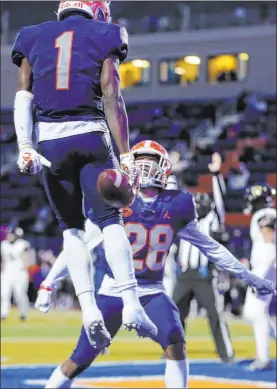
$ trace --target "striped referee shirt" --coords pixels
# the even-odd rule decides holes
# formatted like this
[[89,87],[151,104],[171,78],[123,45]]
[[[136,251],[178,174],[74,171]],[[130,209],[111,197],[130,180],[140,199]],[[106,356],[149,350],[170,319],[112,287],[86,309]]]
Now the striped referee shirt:
[[[205,234],[210,236],[212,232],[216,232],[220,231],[224,227],[225,219],[225,213],[224,200],[226,193],[226,189],[224,179],[222,174],[214,174],[212,178],[213,188],[213,193],[214,201],[213,206],[211,210],[205,218],[199,220],[199,230]],[[200,268],[206,268],[210,269],[214,266],[203,253],[201,253],[199,249],[187,241],[181,239],[179,248],[178,259],[182,272],[186,272],[188,269],[192,269],[197,270]]]

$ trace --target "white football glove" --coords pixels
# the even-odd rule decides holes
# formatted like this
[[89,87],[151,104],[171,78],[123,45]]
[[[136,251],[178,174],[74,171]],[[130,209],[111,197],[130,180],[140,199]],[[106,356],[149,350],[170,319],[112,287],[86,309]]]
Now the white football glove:
[[219,153],[216,152],[212,155],[212,159],[211,163],[208,164],[208,167],[211,173],[216,173],[220,171],[222,163],[222,159]]
[[120,157],[120,164],[121,170],[125,172],[129,177],[129,182],[132,188],[137,191],[139,188],[139,179],[141,172],[139,168],[135,165],[135,160],[134,155],[130,152],[119,155],[121,156]]
[[45,314],[46,313],[49,311],[53,303],[53,297],[54,299],[53,292],[54,291],[51,287],[41,284],[40,288],[38,292],[36,301],[34,305],[34,308],[39,310],[40,311]]
[[20,171],[24,173],[32,174],[36,174],[40,172],[42,169],[42,165],[49,167],[51,166],[51,163],[44,157],[40,155],[37,151],[32,148],[24,148],[20,151],[17,163]]

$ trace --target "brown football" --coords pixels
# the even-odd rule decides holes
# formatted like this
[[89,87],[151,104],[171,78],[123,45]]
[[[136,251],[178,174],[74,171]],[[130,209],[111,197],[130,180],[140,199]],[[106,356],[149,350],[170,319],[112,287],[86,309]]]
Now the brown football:
[[114,207],[118,208],[122,208],[127,207],[131,205],[135,199],[135,195],[129,183],[128,176],[123,172],[117,169],[107,169],[99,174],[97,181],[97,187],[98,191],[106,203]]

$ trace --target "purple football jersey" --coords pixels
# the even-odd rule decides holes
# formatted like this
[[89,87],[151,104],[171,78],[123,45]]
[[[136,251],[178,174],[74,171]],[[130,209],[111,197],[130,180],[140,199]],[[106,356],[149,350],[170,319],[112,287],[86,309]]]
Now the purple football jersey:
[[127,57],[128,49],[128,38],[119,25],[104,23],[100,21],[89,20],[79,15],[69,17],[61,21],[50,21],[37,25],[22,28],[16,38],[12,52],[12,61],[20,67],[24,56],[32,66],[33,76],[33,82],[34,104],[36,108],[36,121],[44,122],[87,121],[105,119],[100,81],[103,62],[111,54],[118,56],[121,63]]
[[[150,283],[162,283],[165,261],[170,247],[178,231],[184,227],[191,221],[197,217],[194,201],[192,194],[188,192],[182,192],[178,190],[165,190],[160,193],[155,201],[151,203],[144,201],[139,195],[131,207],[123,209],[123,217],[126,231],[132,247],[133,253],[134,265],[137,279],[139,284]],[[109,268],[102,252],[101,257],[95,267],[112,276],[111,270]],[[92,222],[94,217],[91,217]]]

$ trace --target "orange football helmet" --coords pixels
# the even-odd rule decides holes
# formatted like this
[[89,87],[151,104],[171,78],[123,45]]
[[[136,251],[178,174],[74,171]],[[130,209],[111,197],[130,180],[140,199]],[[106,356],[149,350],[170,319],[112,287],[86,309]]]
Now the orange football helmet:
[[142,188],[151,187],[149,186],[164,188],[166,187],[168,178],[170,174],[172,165],[170,161],[169,156],[165,148],[158,143],[150,140],[146,140],[139,143],[134,146],[131,151],[134,155],[135,159],[135,163],[141,171],[140,180],[140,187]]

